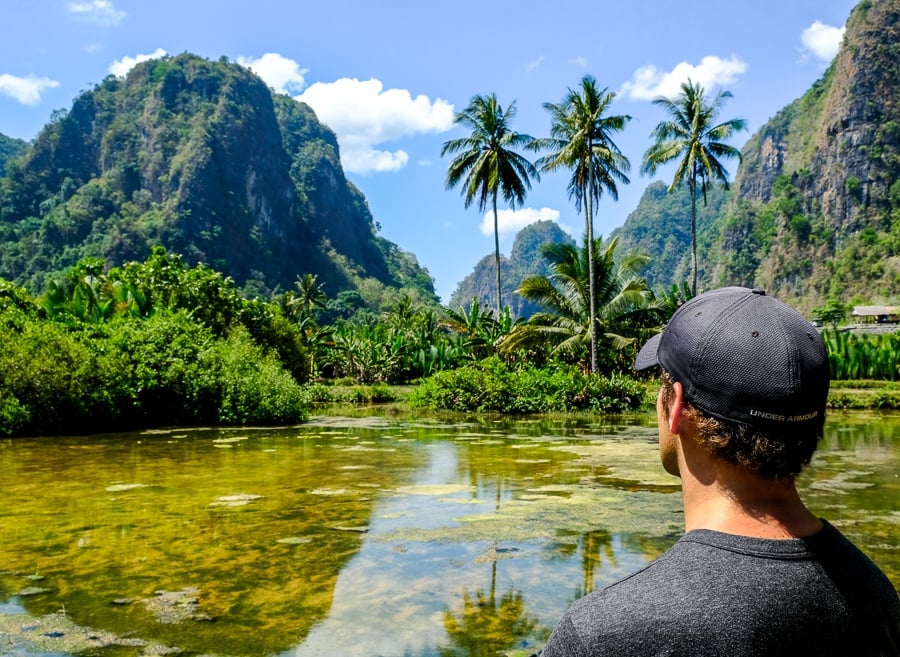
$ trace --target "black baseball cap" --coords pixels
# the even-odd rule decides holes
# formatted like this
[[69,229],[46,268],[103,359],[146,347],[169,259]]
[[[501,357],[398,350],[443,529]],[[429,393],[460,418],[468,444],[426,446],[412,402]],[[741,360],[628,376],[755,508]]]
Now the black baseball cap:
[[824,344],[815,327],[798,312],[761,290],[738,287],[724,287],[707,292],[688,301],[676,311],[662,332],[649,340],[639,352],[635,364],[637,371],[658,365],[683,386],[685,399],[706,414],[722,419],[757,426],[782,428],[820,425],[824,417],[830,379],[828,360]]

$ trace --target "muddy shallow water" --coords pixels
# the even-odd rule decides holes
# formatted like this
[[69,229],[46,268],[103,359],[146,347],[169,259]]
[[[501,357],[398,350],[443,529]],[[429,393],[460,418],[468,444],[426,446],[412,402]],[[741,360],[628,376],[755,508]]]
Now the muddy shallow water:
[[[0,554],[0,654],[346,656],[529,655],[538,649],[567,605],[575,598],[641,566],[671,545],[683,530],[678,482],[661,471],[655,449],[655,419],[645,416],[609,421],[505,421],[365,416],[315,417],[303,426],[284,429],[182,430],[72,438],[17,439],[0,442]],[[832,414],[822,446],[800,486],[809,505],[856,541],[900,587],[900,414]]]

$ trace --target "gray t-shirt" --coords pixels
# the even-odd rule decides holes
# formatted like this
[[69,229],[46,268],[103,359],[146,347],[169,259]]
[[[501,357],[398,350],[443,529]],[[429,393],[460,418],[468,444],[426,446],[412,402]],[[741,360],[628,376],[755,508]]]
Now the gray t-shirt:
[[860,551],[827,522],[821,531],[805,539],[773,540],[744,537],[707,530],[689,531],[668,551],[636,573],[576,601],[566,613],[547,643],[541,657],[624,657],[681,656],[685,657],[814,656],[900,656],[900,604],[896,590],[886,576]]

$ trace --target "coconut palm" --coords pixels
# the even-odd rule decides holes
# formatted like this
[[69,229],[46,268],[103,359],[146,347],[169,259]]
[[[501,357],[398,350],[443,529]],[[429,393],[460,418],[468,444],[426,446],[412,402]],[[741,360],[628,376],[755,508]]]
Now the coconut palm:
[[681,92],[673,99],[660,96],[652,102],[665,111],[669,119],[660,122],[651,134],[656,141],[645,153],[641,172],[653,175],[661,165],[677,160],[677,166],[673,180],[668,189],[670,193],[680,184],[687,183],[691,198],[692,277],[692,293],[696,296],[698,272],[696,222],[697,215],[696,204],[699,191],[706,205],[708,186],[718,180],[728,190],[728,173],[721,161],[725,158],[741,159],[740,150],[723,142],[747,127],[744,119],[732,119],[718,124],[716,120],[725,101],[733,95],[727,91],[721,91],[708,103],[702,86],[688,79],[681,87]]
[[297,291],[289,291],[285,297],[285,304],[289,311],[289,315],[295,318],[299,323],[308,318],[315,319],[316,308],[326,308],[328,297],[322,286],[317,280],[317,275],[306,273],[302,277],[298,275],[294,284]]
[[497,294],[497,312],[499,317],[503,307],[502,302],[498,222],[498,194],[513,210],[524,202],[526,191],[531,188],[531,177],[539,181],[539,174],[533,163],[514,149],[531,147],[535,140],[528,135],[513,131],[510,124],[516,113],[515,100],[503,110],[495,94],[474,96],[467,108],[455,116],[455,123],[471,129],[471,134],[466,137],[447,141],[442,147],[441,155],[456,154],[449,165],[446,180],[446,188],[451,189],[461,182],[466,208],[476,199],[479,211],[484,212],[490,202],[493,211]]
[[[615,94],[605,89],[599,89],[593,76],[584,76],[579,90],[570,89],[561,104],[545,103],[544,108],[552,115],[551,138],[538,140],[537,147],[551,151],[536,163],[542,172],[565,168],[571,171],[568,189],[570,199],[574,199],[577,212],[584,208],[586,243],[594,243],[593,224],[594,209],[604,191],[617,201],[618,195],[617,182],[630,183],[626,173],[630,168],[630,163],[612,140],[613,133],[622,131],[631,117],[627,115],[607,115]],[[592,289],[589,296],[591,371],[597,371],[599,367],[598,349],[597,302],[597,291]],[[593,251],[588,251],[588,271],[594,271]],[[595,277],[587,277],[590,286],[594,284]]]
[[517,291],[519,295],[542,306],[543,310],[535,314],[526,322],[515,327],[503,344],[504,349],[511,352],[525,346],[541,343],[551,345],[551,353],[578,355],[585,353],[592,344],[591,327],[599,328],[598,336],[605,347],[616,352],[648,338],[659,324],[663,310],[644,280],[637,274],[648,260],[648,256],[636,254],[617,255],[618,238],[614,238],[604,246],[599,239],[593,242],[596,304],[597,317],[591,323],[590,308],[589,260],[587,242],[580,247],[566,243],[544,245],[541,252],[550,264],[551,274],[547,276],[533,276],[524,280]]

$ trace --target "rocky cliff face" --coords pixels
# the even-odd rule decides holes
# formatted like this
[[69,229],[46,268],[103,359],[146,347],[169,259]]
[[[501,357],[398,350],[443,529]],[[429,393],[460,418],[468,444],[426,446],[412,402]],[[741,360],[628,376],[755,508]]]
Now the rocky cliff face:
[[900,269],[897,213],[900,206],[900,109],[897,90],[900,77],[900,0],[865,0],[854,9],[848,21],[842,48],[829,70],[806,94],[773,117],[745,146],[732,200],[717,228],[706,255],[714,264],[707,280],[709,284],[743,283],[762,286],[807,308],[829,299],[889,300],[900,294]]
[[888,200],[890,186],[897,181],[900,170],[900,88],[900,3],[895,0],[866,0],[855,9],[848,22],[844,46],[835,62],[831,88],[824,98],[822,116],[814,136],[814,148],[809,167],[812,174],[806,187],[809,197],[820,197],[821,212],[842,232],[858,229],[867,219],[892,208]]
[[[900,0],[863,0],[848,18],[843,44],[832,66],[804,95],[780,111],[746,143],[729,200],[698,226],[701,288],[736,284],[762,287],[806,311],[832,299],[845,302],[894,303],[900,299],[900,85]],[[673,206],[675,193],[663,200],[649,190],[619,233],[623,248],[644,250],[654,257],[647,271],[655,289],[680,282],[689,267],[689,235],[681,228],[689,224],[689,200],[685,194],[678,208]]]

